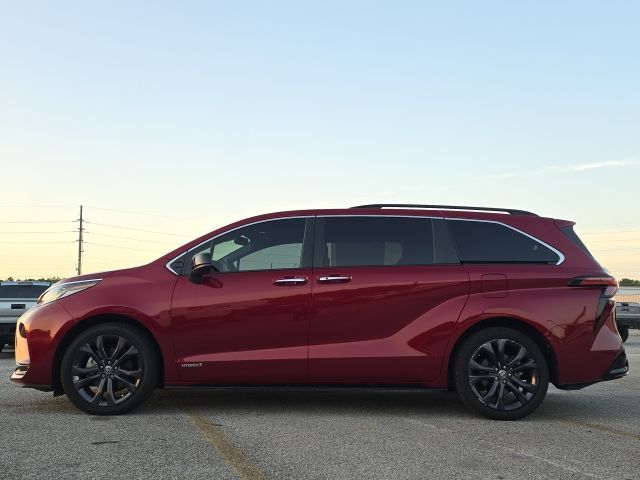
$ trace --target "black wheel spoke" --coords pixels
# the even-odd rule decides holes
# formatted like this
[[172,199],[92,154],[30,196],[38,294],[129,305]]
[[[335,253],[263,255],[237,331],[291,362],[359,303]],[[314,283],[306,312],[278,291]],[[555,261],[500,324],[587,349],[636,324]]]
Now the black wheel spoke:
[[496,394],[498,387],[499,383],[496,379],[492,384],[488,392],[482,398],[481,396],[481,401],[483,401],[483,403],[486,403],[493,398]]
[[122,353],[118,357],[114,359],[113,364],[115,366],[119,365],[122,360],[129,356],[136,355],[138,355],[138,351],[135,347],[135,346],[131,345],[129,348]]
[[493,372],[494,368],[490,366],[486,366],[482,365],[477,362],[472,358],[470,364],[470,368],[481,372]]
[[516,385],[520,387],[521,387],[528,392],[532,393],[533,392],[537,389],[537,385],[530,384],[523,381],[515,377],[512,377],[511,381]]
[[132,394],[134,393],[136,389],[136,385],[120,376],[120,375],[115,374],[114,377],[119,382],[124,385],[127,390]]
[[500,383],[497,403],[495,407],[499,410],[504,410],[505,406],[504,405],[504,395],[505,385],[504,383]]
[[498,361],[499,365],[504,366],[506,362],[505,361],[504,351],[505,349],[506,339],[499,339],[492,342],[491,344],[494,350],[496,357]]
[[470,375],[469,377],[469,381],[472,382],[477,382],[485,380],[494,380],[495,376],[492,374],[482,374],[478,375]]
[[71,373],[72,375],[82,377],[82,376],[93,375],[94,375],[100,372],[99,367],[81,367],[73,365],[71,369]]
[[133,370],[129,370],[121,369],[121,368],[117,370],[117,374],[121,376],[123,375],[127,377],[130,377],[136,379],[140,378],[142,376],[143,370],[141,369]]
[[103,362],[104,363],[105,363],[109,360],[109,356],[107,354],[105,350],[104,343],[104,336],[98,336],[96,339],[96,346],[98,355],[100,356]]
[[99,379],[101,378],[101,374],[97,373],[99,374],[92,375],[83,379],[82,379],[75,383],[74,384],[75,389],[78,390],[84,388],[93,384]]
[[107,404],[108,406],[115,405],[116,401],[113,390],[113,380],[110,376],[108,379],[107,377],[106,398]]
[[119,336],[118,338],[118,342],[115,349],[111,355],[109,360],[113,362],[120,358],[121,355],[123,351],[128,344],[128,342],[124,338]]
[[495,366],[497,366],[498,362],[498,358],[492,344],[488,343],[484,344],[480,348],[484,350],[488,357],[489,362]]
[[515,357],[508,362],[507,366],[509,367],[513,367],[523,359],[527,352],[526,348],[524,346],[520,346],[520,348],[518,352]]
[[104,365],[104,361],[103,360],[95,349],[89,344],[84,344],[78,351],[87,355],[91,358],[99,365]]
[[509,390],[514,393],[514,394],[519,401],[520,401],[521,405],[525,405],[528,401],[527,397],[523,394],[517,386],[512,382],[508,382],[506,385]]
[[535,368],[536,366],[536,362],[532,359],[531,359],[526,362],[519,365],[511,369],[511,372],[514,373],[519,372],[524,369],[531,368]]
[[106,378],[102,377],[100,381],[99,385],[92,400],[91,401],[92,404],[98,404],[101,402],[104,392],[106,382]]

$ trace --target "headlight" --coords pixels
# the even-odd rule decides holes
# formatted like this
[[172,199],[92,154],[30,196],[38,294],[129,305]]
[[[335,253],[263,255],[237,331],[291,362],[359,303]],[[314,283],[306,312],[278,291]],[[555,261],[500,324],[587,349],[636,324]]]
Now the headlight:
[[52,286],[44,292],[41,295],[38,299],[37,304],[45,304],[58,299],[80,292],[96,285],[102,280],[100,279],[91,279],[89,280],[85,280],[63,283],[56,284]]

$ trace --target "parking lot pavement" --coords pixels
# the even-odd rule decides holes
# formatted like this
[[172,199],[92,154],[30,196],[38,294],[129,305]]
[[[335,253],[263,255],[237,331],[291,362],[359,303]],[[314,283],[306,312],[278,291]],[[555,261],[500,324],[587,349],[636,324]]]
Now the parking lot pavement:
[[518,422],[498,422],[481,418],[465,410],[454,393],[437,391],[307,390],[216,390],[158,391],[139,411],[120,417],[93,417],[76,410],[65,398],[12,386],[7,379],[13,369],[13,352],[0,353],[0,474],[4,478],[239,478],[302,479],[401,478],[546,479],[553,478],[640,479],[640,336],[634,332],[625,345],[631,365],[631,375],[621,380],[598,384],[580,391],[566,392],[551,388],[541,408],[533,415]]

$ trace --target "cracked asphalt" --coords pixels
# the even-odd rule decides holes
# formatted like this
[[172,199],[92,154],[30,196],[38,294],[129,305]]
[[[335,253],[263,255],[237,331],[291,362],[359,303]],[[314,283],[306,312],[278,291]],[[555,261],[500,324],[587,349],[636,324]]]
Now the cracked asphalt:
[[601,383],[579,391],[565,392],[551,388],[541,408],[531,416],[518,422],[498,422],[481,418],[466,410],[453,393],[438,391],[310,390],[203,390],[157,391],[149,401],[133,413],[118,417],[93,417],[76,410],[65,398],[13,386],[8,380],[14,366],[13,351],[0,352],[0,474],[4,478],[103,478],[314,479],[553,479],[640,479],[640,335],[635,331],[625,345],[631,366],[631,375],[621,380]]

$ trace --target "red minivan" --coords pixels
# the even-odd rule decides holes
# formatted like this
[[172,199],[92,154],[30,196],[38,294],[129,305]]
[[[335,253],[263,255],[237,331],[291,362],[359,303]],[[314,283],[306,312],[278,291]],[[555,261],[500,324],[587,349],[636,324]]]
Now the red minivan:
[[618,284],[591,255],[572,229],[573,222],[543,217],[520,210],[445,206],[384,204],[343,209],[291,211],[253,217],[213,231],[142,267],[75,277],[55,284],[38,299],[38,305],[20,317],[16,334],[16,369],[11,378],[16,384],[67,395],[77,407],[91,414],[121,414],[141,404],[156,387],[170,388],[220,386],[352,386],[454,389],[464,404],[487,417],[509,420],[527,416],[541,404],[550,381],[560,389],[578,389],[599,381],[620,378],[628,373],[628,363],[615,322],[614,299]]

